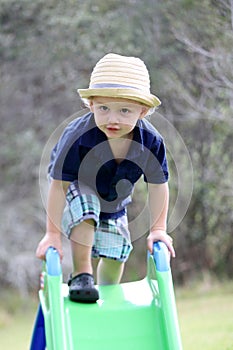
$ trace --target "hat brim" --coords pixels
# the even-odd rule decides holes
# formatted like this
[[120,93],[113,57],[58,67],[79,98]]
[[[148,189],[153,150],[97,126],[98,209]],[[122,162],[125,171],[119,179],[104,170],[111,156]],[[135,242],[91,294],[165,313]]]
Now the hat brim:
[[142,91],[134,89],[124,88],[89,88],[87,89],[78,89],[77,92],[79,93],[80,97],[86,99],[99,96],[104,97],[120,98],[129,99],[143,104],[149,107],[158,107],[161,103],[161,102],[157,96],[150,94],[144,94]]

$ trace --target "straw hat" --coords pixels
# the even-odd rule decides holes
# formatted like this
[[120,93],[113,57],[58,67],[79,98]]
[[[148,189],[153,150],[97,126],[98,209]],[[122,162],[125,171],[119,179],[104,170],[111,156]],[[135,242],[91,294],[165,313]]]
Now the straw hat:
[[81,98],[86,99],[96,96],[130,99],[144,104],[150,107],[155,107],[160,105],[161,103],[158,97],[150,93],[150,79],[148,71],[143,61],[139,58],[122,56],[117,54],[109,53],[99,60],[93,70],[91,75],[89,89],[79,89],[77,90]]

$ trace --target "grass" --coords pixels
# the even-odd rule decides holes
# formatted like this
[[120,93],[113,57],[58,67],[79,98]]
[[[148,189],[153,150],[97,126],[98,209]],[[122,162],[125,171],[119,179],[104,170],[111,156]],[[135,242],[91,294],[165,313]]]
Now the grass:
[[10,291],[1,291],[0,296],[0,349],[9,350],[24,350],[29,349],[31,334],[32,336],[33,325],[37,308],[37,302],[34,298],[30,298],[29,302],[24,301],[17,295]]
[[201,291],[197,289],[189,291],[186,289],[177,293],[177,305],[184,350],[195,350],[199,349],[212,350],[229,350],[233,349],[233,321],[232,284],[228,284],[221,287],[219,286],[214,286],[206,291]]
[[[233,283],[226,283],[223,285],[209,286],[206,290],[202,287],[189,286],[184,289],[177,289],[176,294],[177,306],[184,350],[229,350],[233,349],[233,310],[232,295]],[[1,291],[0,306],[0,349],[15,350],[22,350],[29,349],[30,340],[32,332],[34,320],[37,308],[37,301],[32,298],[27,303],[12,293]]]

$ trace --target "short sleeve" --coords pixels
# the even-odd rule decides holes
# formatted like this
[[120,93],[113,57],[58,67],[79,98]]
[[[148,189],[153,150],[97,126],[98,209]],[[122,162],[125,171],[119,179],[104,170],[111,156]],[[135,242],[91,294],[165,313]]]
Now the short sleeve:
[[149,154],[146,169],[145,167],[144,178],[145,182],[151,183],[158,184],[164,183],[168,181],[169,175],[167,160],[166,155],[166,148],[162,138],[158,141],[156,141],[149,151]]
[[80,164],[78,148],[78,141],[76,136],[67,128],[64,132],[57,144],[54,148],[51,154],[50,165],[48,170],[50,175],[53,179],[66,181],[73,182],[77,177],[78,169]]

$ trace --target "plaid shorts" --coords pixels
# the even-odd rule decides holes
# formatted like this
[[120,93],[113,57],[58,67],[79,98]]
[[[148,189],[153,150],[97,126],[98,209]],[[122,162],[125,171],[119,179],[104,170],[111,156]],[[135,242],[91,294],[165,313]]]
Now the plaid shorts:
[[128,222],[127,215],[124,215],[116,219],[110,219],[100,220],[100,213],[101,209],[99,200],[96,194],[89,187],[82,183],[75,181],[69,186],[66,196],[66,206],[64,210],[62,221],[62,229],[65,235],[70,238],[72,232],[72,228],[76,226],[86,219],[93,219],[96,225],[93,245],[92,250],[92,257],[97,258],[101,257],[113,259],[124,263],[127,260],[132,249],[132,245],[130,239],[130,234],[128,228]]

